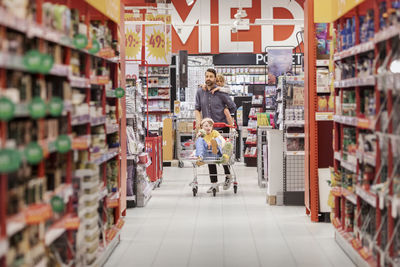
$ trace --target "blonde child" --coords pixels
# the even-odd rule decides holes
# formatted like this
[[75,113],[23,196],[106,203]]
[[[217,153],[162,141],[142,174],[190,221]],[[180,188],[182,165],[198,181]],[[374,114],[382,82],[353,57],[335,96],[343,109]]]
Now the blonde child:
[[[226,144],[227,144],[225,140],[218,131],[213,129],[214,121],[210,118],[206,118],[202,120],[200,125],[201,129],[197,135],[195,156],[198,158],[197,165],[199,166],[204,165],[203,160],[209,159],[213,160],[217,159],[221,159],[220,163],[226,164],[229,159],[228,152],[223,149]],[[211,183],[213,184],[207,192],[211,193],[214,188],[218,190],[218,179],[216,173],[216,166],[214,171],[213,168],[210,164],[209,166]],[[228,165],[224,165],[225,174],[227,175],[226,180],[224,186],[224,190],[229,189],[231,182],[231,177]]]

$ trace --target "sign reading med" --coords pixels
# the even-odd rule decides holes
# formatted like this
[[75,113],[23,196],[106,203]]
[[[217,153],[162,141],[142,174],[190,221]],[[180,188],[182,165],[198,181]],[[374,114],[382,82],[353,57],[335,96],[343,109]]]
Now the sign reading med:
[[[292,46],[297,47],[296,33],[302,29],[302,25],[273,25],[274,20],[280,19],[293,20],[304,20],[303,0],[196,0],[193,5],[189,7],[184,0],[172,0],[172,6],[171,17],[173,28],[172,35],[173,53],[183,50],[187,50],[189,54],[209,53],[213,54],[224,53],[261,53],[265,51],[265,47],[270,46]],[[246,11],[247,15],[239,25],[237,33],[232,33],[231,29],[239,6]]]

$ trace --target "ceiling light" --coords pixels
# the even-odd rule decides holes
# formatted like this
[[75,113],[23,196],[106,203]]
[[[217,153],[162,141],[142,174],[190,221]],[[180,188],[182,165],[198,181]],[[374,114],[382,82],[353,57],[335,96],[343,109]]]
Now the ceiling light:
[[186,0],[187,5],[190,6],[194,3],[194,0]]
[[247,12],[241,8],[240,7],[237,11],[237,13],[233,16],[237,19],[243,18],[247,17]]

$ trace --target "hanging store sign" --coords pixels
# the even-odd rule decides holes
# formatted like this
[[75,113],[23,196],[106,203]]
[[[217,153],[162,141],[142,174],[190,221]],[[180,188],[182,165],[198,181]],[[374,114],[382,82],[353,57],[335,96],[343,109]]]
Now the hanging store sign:
[[292,72],[292,49],[272,49],[268,50],[268,72],[276,76],[277,76],[285,75]]
[[167,65],[171,64],[171,25],[151,25],[145,27],[145,33],[146,37],[145,44],[145,49],[146,59],[148,64],[152,64]]
[[[138,24],[127,24],[125,25],[125,29],[126,55],[126,59],[130,59],[139,60],[142,58],[142,26],[139,22]],[[129,16],[131,14],[126,14],[126,20],[128,20],[132,21]]]
[[[256,54],[242,53],[240,54],[221,54],[213,55],[213,64],[216,65],[268,65],[268,54],[264,53]],[[293,54],[292,57],[292,65],[302,65],[302,62],[304,55],[299,53],[297,54]]]
[[[172,9],[171,13],[173,29],[172,34],[173,46],[172,50],[175,54],[180,50],[188,50],[188,54],[194,54],[209,53],[213,54],[224,53],[261,53],[265,51],[265,47],[270,46],[277,46],[288,45],[296,47],[298,46],[296,35],[304,25],[300,22],[304,19],[303,0],[298,0],[286,1],[278,0],[196,0],[192,6],[188,6],[180,0],[172,0]],[[232,33],[234,17],[240,5],[248,13],[242,20],[237,29],[237,33]],[[272,25],[280,19],[285,20],[286,25]],[[292,19],[294,24],[289,24]]]

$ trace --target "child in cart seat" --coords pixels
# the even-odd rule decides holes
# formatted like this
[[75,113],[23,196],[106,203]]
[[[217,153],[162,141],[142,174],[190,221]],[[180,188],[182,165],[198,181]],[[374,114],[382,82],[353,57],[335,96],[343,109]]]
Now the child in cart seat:
[[198,158],[197,165],[199,166],[204,165],[203,159],[220,160],[220,164],[226,164],[229,160],[229,155],[232,154],[232,146],[230,143],[226,142],[219,132],[213,129],[214,121],[210,118],[206,118],[201,121],[200,130],[197,135],[195,156]]

